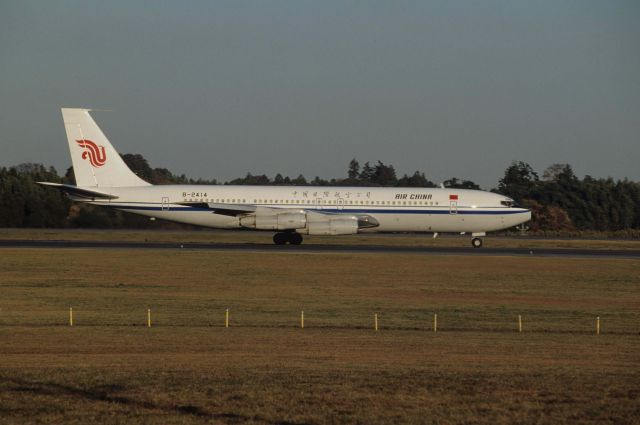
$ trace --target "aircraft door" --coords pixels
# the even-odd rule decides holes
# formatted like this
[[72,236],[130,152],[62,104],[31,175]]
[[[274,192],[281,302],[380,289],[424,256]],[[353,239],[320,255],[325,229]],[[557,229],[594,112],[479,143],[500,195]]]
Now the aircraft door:
[[161,210],[164,211],[168,211],[169,209],[169,197],[162,197],[162,201]]
[[457,201],[451,201],[450,204],[450,214],[457,214]]
[[337,208],[339,211],[343,210],[344,204],[344,199],[342,198],[337,198],[336,200]]
[[319,211],[320,210],[322,209],[324,204],[324,200],[321,198],[317,198],[316,201],[316,207]]

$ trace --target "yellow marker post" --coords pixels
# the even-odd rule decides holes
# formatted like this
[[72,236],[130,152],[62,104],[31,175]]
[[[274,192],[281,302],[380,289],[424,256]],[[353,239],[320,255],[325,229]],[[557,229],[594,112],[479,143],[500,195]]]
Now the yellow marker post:
[[437,314],[434,313],[433,326],[433,331],[434,333],[437,332]]
[[304,327],[304,311],[301,311],[300,321],[300,325],[303,330]]
[[522,330],[522,319],[521,315],[518,315],[518,330],[521,334]]
[[225,328],[228,328],[229,326],[229,310],[227,307],[225,314]]
[[596,334],[599,335],[600,333],[600,318],[601,317],[597,316],[596,321]]
[[73,311],[71,306],[69,309],[69,326],[73,326]]
[[151,325],[151,311],[152,310],[148,309],[147,314],[147,325],[150,329]]
[[376,314],[378,313],[374,314],[374,330],[377,332],[379,328],[378,325],[378,314]]

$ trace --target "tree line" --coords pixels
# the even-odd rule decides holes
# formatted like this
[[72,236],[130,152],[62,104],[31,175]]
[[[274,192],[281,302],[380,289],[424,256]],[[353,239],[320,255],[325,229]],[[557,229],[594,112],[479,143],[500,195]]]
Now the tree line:
[[[640,182],[587,176],[579,179],[568,164],[554,164],[543,172],[542,177],[525,162],[517,161],[508,166],[494,191],[510,197],[533,212],[533,219],[529,226],[534,231],[616,231],[640,228]],[[80,203],[72,203],[64,194],[36,183],[42,181],[74,184],[73,169],[69,168],[64,175],[59,175],[55,169],[38,164],[22,164],[17,166],[0,168],[0,227],[96,227],[105,228],[130,227],[141,228],[157,226],[144,217]],[[138,154],[123,154],[123,159],[136,174],[152,184],[200,184],[342,186],[438,187],[420,171],[398,177],[394,167],[379,161],[361,165],[355,158],[349,162],[344,178],[323,179],[318,177],[308,181],[302,174],[294,178],[277,174],[274,178],[249,173],[242,177],[223,183],[212,180],[194,179],[174,174],[166,168],[152,168],[144,157]],[[474,181],[452,177],[442,183],[448,188],[481,189]],[[174,227],[178,225],[163,223],[163,227]]]
[[582,179],[578,178],[569,164],[553,164],[545,170],[541,179],[528,163],[514,162],[506,170],[495,191],[510,197],[532,210],[533,219],[530,226],[534,230],[578,230],[617,231],[631,229],[640,229],[640,183],[627,180],[616,180],[609,178],[595,178],[587,175]]

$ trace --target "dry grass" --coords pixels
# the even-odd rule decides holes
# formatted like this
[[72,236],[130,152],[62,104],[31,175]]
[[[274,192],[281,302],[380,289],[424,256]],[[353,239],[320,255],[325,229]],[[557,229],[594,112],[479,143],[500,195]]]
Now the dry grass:
[[[97,230],[75,229],[5,229],[0,229],[0,240],[91,240],[145,242],[208,243],[229,243],[272,244],[273,232],[220,230],[203,229],[198,231],[134,230]],[[470,235],[443,235],[435,239],[429,234],[379,234],[371,233],[345,236],[305,236],[305,244],[383,245],[396,246],[470,247]],[[491,234],[484,239],[486,247],[505,248],[571,248],[594,249],[619,249],[640,250],[640,239],[557,238],[522,237],[512,236],[497,236]]]
[[[640,262],[635,260],[425,256],[421,255],[289,254],[253,254],[188,251],[0,249],[0,340],[0,418],[7,423],[327,423],[635,423],[640,417]],[[376,333],[371,329],[374,311],[380,313],[382,330]],[[525,334],[515,332],[517,314],[524,315]],[[66,326],[69,305],[74,307],[76,327]],[[231,308],[231,329],[222,328],[225,308]],[[146,308],[152,307],[154,328],[145,328]],[[430,331],[433,312],[439,313],[439,333]],[[593,335],[598,314],[602,320],[602,336]],[[297,328],[301,309],[305,309],[306,329]]]

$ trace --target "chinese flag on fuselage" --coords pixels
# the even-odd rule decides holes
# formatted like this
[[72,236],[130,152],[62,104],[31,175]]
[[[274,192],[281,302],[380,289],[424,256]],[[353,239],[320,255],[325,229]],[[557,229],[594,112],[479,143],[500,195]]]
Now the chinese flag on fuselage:
[[454,195],[450,194],[449,199],[452,200],[458,200],[458,195]]

